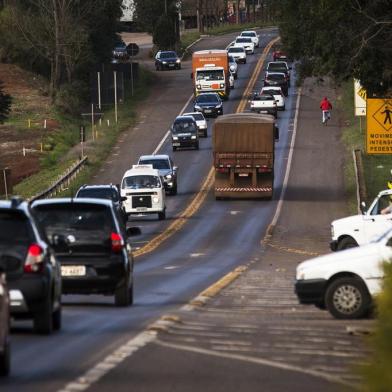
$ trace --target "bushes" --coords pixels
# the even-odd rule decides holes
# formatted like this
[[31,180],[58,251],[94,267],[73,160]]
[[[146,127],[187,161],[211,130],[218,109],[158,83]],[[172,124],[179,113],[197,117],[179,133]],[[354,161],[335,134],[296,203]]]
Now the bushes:
[[80,81],[76,81],[70,84],[65,84],[61,86],[57,93],[55,103],[56,108],[62,113],[67,114],[65,115],[79,116],[82,110],[82,108],[86,106],[86,102],[88,102],[89,92],[89,88],[86,83]]

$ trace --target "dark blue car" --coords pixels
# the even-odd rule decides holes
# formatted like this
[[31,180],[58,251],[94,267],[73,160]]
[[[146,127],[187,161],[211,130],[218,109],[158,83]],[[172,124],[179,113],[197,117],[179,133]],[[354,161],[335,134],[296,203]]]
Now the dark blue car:
[[156,70],[173,69],[181,69],[181,61],[176,52],[174,51],[158,51],[155,58],[155,66]]

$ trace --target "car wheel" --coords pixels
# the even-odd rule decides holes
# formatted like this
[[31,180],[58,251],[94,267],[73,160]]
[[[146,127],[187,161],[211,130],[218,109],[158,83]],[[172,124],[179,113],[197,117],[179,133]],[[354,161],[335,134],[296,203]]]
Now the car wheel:
[[367,289],[363,282],[359,278],[351,277],[344,277],[334,280],[328,287],[325,296],[325,303],[328,310],[336,319],[355,319],[364,317],[370,308],[371,299]]
[[195,145],[195,150],[199,150],[199,143],[198,141]]
[[234,79],[237,79],[238,77],[238,75],[236,73],[234,76]]
[[166,213],[164,209],[163,211],[158,213],[158,219],[161,220],[165,220],[166,218]]
[[339,241],[337,249],[338,251],[346,249],[353,248],[358,246],[357,242],[351,237],[346,237]]
[[206,128],[204,131],[204,137],[207,138],[208,137],[208,133],[206,132],[208,132]]
[[128,278],[127,282],[116,288],[114,296],[115,301],[115,305],[119,307],[125,307],[130,306],[133,302],[133,285],[130,285],[129,279],[130,281],[129,275]]
[[282,108],[283,112],[285,109],[285,104]]
[[170,193],[172,195],[177,195],[177,183],[172,189]]
[[11,363],[10,358],[11,360],[10,347],[10,340],[8,336],[7,335],[5,342],[4,341],[3,351],[0,355],[0,376],[3,377],[9,375],[10,371]]
[[58,308],[58,309],[53,312],[52,315],[52,320],[53,330],[55,330],[57,331],[61,329],[62,323],[62,309],[60,304]]
[[53,309],[52,302],[51,298],[48,298],[40,311],[34,314],[33,323],[35,332],[41,334],[51,334],[53,330]]
[[172,149],[174,151],[178,150],[177,149],[177,147],[173,146]]
[[245,65],[247,61],[246,62],[246,58],[243,62]]

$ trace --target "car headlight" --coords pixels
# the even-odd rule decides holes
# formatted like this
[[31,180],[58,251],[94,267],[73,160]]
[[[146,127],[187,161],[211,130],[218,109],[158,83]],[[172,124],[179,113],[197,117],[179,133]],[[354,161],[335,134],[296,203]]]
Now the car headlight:
[[172,175],[170,174],[168,174],[164,177],[169,180],[172,178]]
[[201,85],[199,85],[201,84],[197,85],[197,89],[201,90],[199,89],[201,89]]
[[194,109],[197,110],[201,110],[201,107],[198,105],[194,105]]
[[297,277],[296,275],[297,280],[304,280],[305,278],[305,271],[300,269],[301,270],[297,270]]
[[222,104],[220,104],[215,107],[218,109],[222,108]]
[[166,61],[162,61],[162,64],[167,64],[167,62]]
[[197,136],[193,135],[192,134],[191,139],[195,140],[193,139],[196,139],[196,137]]
[[176,141],[177,139],[178,141],[178,137],[177,136],[173,136],[172,139]]
[[182,60],[178,59],[177,58],[176,63],[180,63],[181,61]]
[[154,203],[159,203],[159,197],[157,196],[155,196],[152,198],[153,202]]
[[224,84],[222,82],[220,85],[220,88],[224,88]]
[[235,66],[232,65],[231,67],[230,65],[230,69],[233,73],[235,70]]

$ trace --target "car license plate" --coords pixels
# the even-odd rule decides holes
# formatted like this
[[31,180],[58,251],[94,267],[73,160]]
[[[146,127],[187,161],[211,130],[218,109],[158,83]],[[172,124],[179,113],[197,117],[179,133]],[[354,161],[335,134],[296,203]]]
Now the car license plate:
[[174,67],[174,64],[169,64],[169,67]]
[[137,212],[142,212],[147,211],[147,207],[138,207],[136,208]]
[[85,276],[86,274],[86,267],[84,266],[61,266],[61,275],[64,276]]
[[239,175],[238,173],[239,177],[248,177],[249,174],[247,173],[239,173]]
[[213,111],[209,109],[207,109],[206,108],[205,113],[210,113]]

